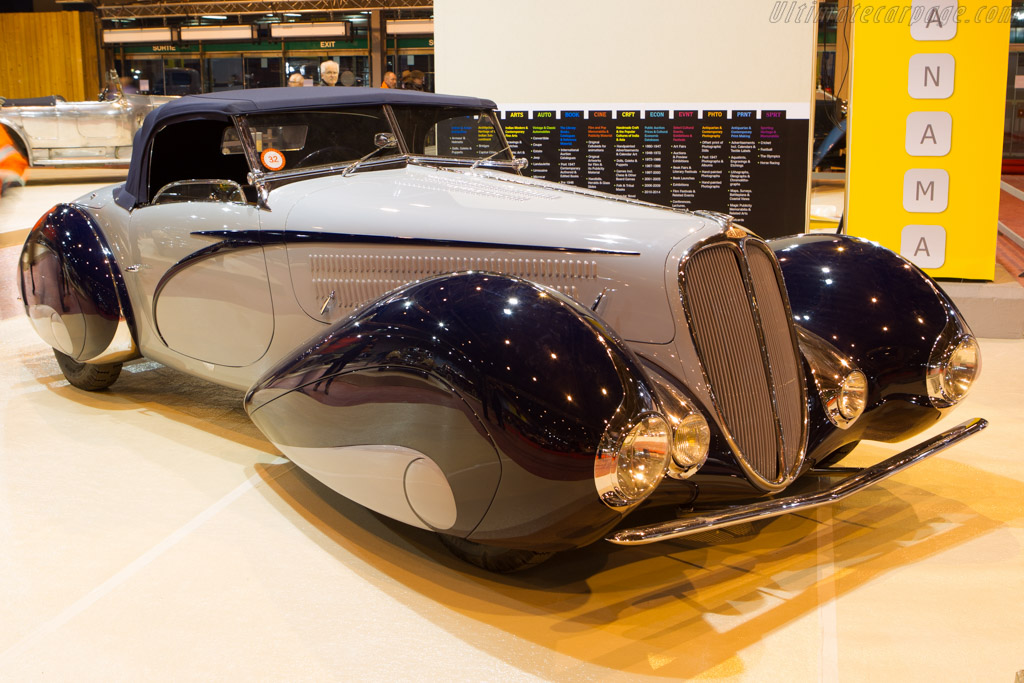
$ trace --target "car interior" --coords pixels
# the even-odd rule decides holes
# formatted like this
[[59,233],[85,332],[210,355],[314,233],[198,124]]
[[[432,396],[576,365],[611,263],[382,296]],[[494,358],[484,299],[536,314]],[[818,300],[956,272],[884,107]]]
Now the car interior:
[[149,166],[149,195],[151,202],[163,187],[170,183],[181,181],[203,179],[235,181],[242,187],[248,201],[254,203],[256,198],[255,188],[248,184],[247,175],[250,170],[243,154],[222,154],[221,143],[225,128],[233,125],[227,118],[190,120],[168,124],[154,135]]

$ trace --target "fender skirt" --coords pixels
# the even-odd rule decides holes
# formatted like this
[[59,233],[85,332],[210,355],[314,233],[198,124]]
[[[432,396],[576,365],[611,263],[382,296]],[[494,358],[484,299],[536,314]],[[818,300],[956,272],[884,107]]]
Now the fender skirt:
[[[122,324],[126,324],[132,340],[136,338],[134,322],[122,274],[101,231],[91,216],[81,208],[70,204],[59,204],[46,213],[30,231],[19,261],[20,286],[26,313],[37,333],[49,344],[79,362],[92,360],[110,348]],[[126,356],[136,356],[133,343],[128,343],[132,350]]]
[[622,517],[599,500],[594,480],[594,463],[606,432],[658,407],[638,360],[594,314],[557,292],[514,277],[472,272],[437,277],[400,288],[332,327],[321,338],[297,350],[254,385],[244,405],[255,423],[282,452],[317,479],[354,501],[407,523],[489,544],[543,551],[575,547],[597,540]]

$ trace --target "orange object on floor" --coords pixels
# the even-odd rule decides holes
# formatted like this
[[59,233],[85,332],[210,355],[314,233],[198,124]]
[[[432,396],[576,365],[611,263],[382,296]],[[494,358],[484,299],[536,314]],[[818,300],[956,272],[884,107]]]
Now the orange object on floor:
[[8,187],[24,185],[24,176],[29,163],[19,151],[5,129],[0,125],[0,196]]

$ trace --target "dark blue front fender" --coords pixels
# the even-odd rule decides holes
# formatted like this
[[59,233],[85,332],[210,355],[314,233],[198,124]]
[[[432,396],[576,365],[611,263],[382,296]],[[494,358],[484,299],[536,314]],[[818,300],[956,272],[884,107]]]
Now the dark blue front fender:
[[61,203],[46,213],[30,231],[19,262],[20,287],[26,312],[38,334],[50,345],[78,361],[89,361],[106,350],[114,338],[122,317],[126,322],[134,339],[136,337],[133,316],[122,275],[103,234],[90,214],[78,206]]
[[795,321],[851,357],[869,378],[871,385],[867,412],[858,431],[858,438],[893,440],[906,438],[933,424],[943,413],[929,401],[926,377],[936,348],[944,348],[950,341],[969,330],[953,303],[924,272],[892,251],[864,239],[831,234],[788,237],[768,241],[779,260]]
[[[355,452],[361,461],[351,466],[356,469],[390,448],[442,473],[458,512],[441,524],[415,510],[420,526],[490,544],[551,551],[578,546],[598,539],[622,517],[599,500],[594,480],[594,462],[608,428],[657,407],[636,357],[591,312],[558,293],[518,278],[482,273],[444,275],[404,287],[331,328],[323,337],[298,350],[255,385],[246,398],[247,411],[265,434],[296,462],[319,448],[315,469],[332,470],[339,459]],[[375,509],[388,508],[394,500],[369,500],[356,490],[356,500]],[[407,482],[379,495],[414,499]],[[349,481],[343,473],[335,488],[350,496]],[[382,446],[380,450],[352,450],[365,445]]]

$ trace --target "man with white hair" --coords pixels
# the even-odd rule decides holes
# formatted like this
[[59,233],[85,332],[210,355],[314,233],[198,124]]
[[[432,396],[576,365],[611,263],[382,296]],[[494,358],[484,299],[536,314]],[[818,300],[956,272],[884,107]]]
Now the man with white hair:
[[320,70],[321,86],[336,86],[339,76],[339,66],[334,60],[327,60],[320,64]]

